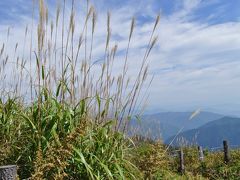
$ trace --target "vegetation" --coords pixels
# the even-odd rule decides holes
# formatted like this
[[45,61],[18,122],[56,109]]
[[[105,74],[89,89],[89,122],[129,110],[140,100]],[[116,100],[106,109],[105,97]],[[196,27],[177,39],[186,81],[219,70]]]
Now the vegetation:
[[[132,141],[126,136],[131,115],[136,112],[142,88],[147,82],[148,70],[148,57],[157,39],[155,33],[159,20],[159,15],[153,25],[153,29],[135,80],[128,76],[128,55],[135,26],[135,18],[131,20],[128,42],[125,52],[122,69],[117,75],[113,68],[118,46],[111,43],[111,14],[107,14],[106,42],[101,54],[104,58],[99,62],[93,59],[94,53],[94,39],[96,28],[96,12],[88,0],[86,4],[86,13],[80,17],[82,23],[77,24],[75,0],[71,1],[71,11],[66,11],[70,1],[65,0],[57,5],[55,19],[52,19],[44,0],[39,0],[38,9],[34,2],[31,28],[26,27],[24,38],[24,42],[16,43],[13,48],[9,42],[11,29],[8,29],[7,41],[3,42],[0,54],[1,63],[0,72],[1,83],[0,110],[0,165],[11,164],[18,164],[18,173],[20,178],[45,179],[137,179],[141,177],[141,173],[131,161],[131,150],[134,146]],[[35,8],[38,13],[36,22]],[[141,102],[145,100],[141,98]]]
[[[205,164],[198,164],[196,155],[187,160],[186,175],[181,176],[177,171],[177,158],[171,155],[165,146],[160,142],[140,141],[134,138],[127,138],[130,119],[144,100],[140,98],[143,86],[147,84],[148,66],[148,57],[157,40],[155,33],[159,20],[159,15],[153,25],[153,29],[146,47],[145,55],[142,59],[139,70],[135,79],[128,78],[128,55],[135,26],[135,18],[131,20],[128,42],[123,61],[124,66],[120,74],[113,73],[113,66],[117,52],[117,45],[111,45],[111,14],[107,15],[106,43],[102,53],[104,58],[100,64],[93,60],[93,46],[96,23],[96,12],[87,0],[86,15],[83,19],[83,23],[80,29],[76,30],[79,25],[75,23],[76,19],[73,0],[70,15],[66,10],[66,0],[56,8],[55,20],[50,19],[49,12],[43,0],[39,0],[39,8],[37,29],[35,29],[35,5],[33,5],[33,16],[31,28],[26,27],[24,42],[11,47],[8,43],[10,36],[10,28],[7,35],[7,42],[3,42],[0,54],[0,75],[1,81],[0,104],[0,165],[17,164],[19,178],[44,179],[162,179],[216,178],[237,177],[239,171],[238,150],[232,155],[236,157],[228,167],[219,161],[217,153],[208,153]],[[189,149],[190,155],[195,154],[194,149]],[[34,36],[34,30],[37,31],[37,37]]]
[[199,158],[199,152],[197,147],[183,147],[184,157],[185,174],[179,173],[179,157],[178,155],[179,149],[171,148],[167,149],[161,142],[154,142],[146,141],[139,144],[135,149],[134,154],[135,160],[133,161],[137,166],[144,174],[145,179],[208,179],[238,179],[240,174],[240,170],[239,161],[240,163],[239,155],[240,151],[237,149],[230,150],[230,161],[227,165],[224,161],[224,156],[222,151],[217,151],[211,152],[206,149],[204,152],[204,158],[202,162]]
[[137,170],[133,164],[127,158],[127,153],[131,144],[121,133],[112,131],[113,121],[97,126],[89,121],[85,116],[85,111],[84,102],[74,108],[70,108],[68,104],[59,103],[56,99],[50,97],[43,101],[40,106],[41,120],[39,125],[37,117],[39,112],[39,107],[37,102],[31,107],[19,109],[20,104],[11,99],[1,105],[1,138],[1,153],[0,160],[1,164],[13,164],[17,163],[19,167],[19,177],[24,178],[32,176],[33,179],[41,179],[50,178],[61,179],[65,177],[78,178],[76,179],[90,177],[93,179],[97,179],[119,177],[123,176],[135,178]]

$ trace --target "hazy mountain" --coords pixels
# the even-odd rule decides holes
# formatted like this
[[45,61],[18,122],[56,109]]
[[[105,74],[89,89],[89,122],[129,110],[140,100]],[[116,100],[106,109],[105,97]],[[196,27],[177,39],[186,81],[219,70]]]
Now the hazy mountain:
[[208,112],[201,112],[191,120],[189,120],[189,119],[192,114],[192,112],[164,112],[155,114],[148,115],[144,115],[139,123],[136,119],[131,122],[132,127],[138,127],[137,132],[139,134],[153,138],[157,138],[161,137],[164,141],[165,140],[174,135],[184,126],[184,130],[195,129],[207,123],[223,117],[224,116],[219,114]]
[[[222,141],[224,140],[228,140],[231,146],[232,145],[240,145],[240,118],[224,117],[223,118],[208,123],[196,129],[189,130],[184,132],[180,133],[177,137],[173,142],[173,145],[178,145],[187,143],[200,145],[204,147],[218,147],[222,145]],[[171,142],[174,137],[170,137],[166,142],[167,143]]]

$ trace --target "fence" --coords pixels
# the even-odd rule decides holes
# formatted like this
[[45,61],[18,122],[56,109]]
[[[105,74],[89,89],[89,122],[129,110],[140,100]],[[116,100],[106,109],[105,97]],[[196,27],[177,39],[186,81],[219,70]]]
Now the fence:
[[[235,148],[239,148],[239,146],[229,146],[229,145],[228,141],[224,140],[223,142],[223,146],[221,147],[215,147],[210,149],[210,151],[216,151],[221,149],[223,152],[223,161],[226,165],[227,164],[229,163],[231,158],[230,155],[230,147],[233,147],[233,149]],[[174,156],[178,156],[179,160],[179,167],[178,169],[179,173],[183,174],[185,173],[184,156],[184,152],[183,148],[181,148],[177,150],[174,152],[179,152],[171,155]],[[199,161],[203,162],[204,160],[204,155],[202,146],[198,146],[198,149]]]

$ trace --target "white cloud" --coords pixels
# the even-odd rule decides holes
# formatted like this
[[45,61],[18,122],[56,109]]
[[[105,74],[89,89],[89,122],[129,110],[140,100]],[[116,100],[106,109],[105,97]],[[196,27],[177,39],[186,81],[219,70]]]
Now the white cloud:
[[[240,65],[239,61],[240,53],[240,23],[236,22],[211,25],[207,22],[189,21],[194,14],[194,11],[201,6],[207,6],[206,1],[196,0],[181,0],[181,9],[177,8],[176,12],[170,15],[161,17],[160,27],[158,31],[159,39],[157,46],[153,51],[150,57],[150,70],[155,76],[153,83],[149,91],[150,96],[149,107],[154,108],[173,110],[189,110],[195,108],[217,108],[219,111],[223,109],[221,104],[229,104],[234,109],[238,108],[240,96]],[[154,4],[148,3],[142,0],[136,8],[136,3],[129,3],[125,6],[123,5],[119,8],[115,8],[112,12],[112,31],[113,37],[111,45],[118,41],[119,49],[124,55],[128,37],[130,24],[132,16],[139,14],[148,15],[150,18],[155,16],[153,9]],[[130,52],[129,63],[129,76],[135,76],[137,71],[136,65],[138,65],[144,53],[143,47],[148,41],[153,22],[146,21],[138,24],[135,30]],[[102,8],[103,3],[97,2],[98,16],[98,20],[93,53],[93,57],[97,60],[101,58],[105,43],[106,27],[106,16],[107,8]],[[22,41],[23,39],[24,25],[15,28],[14,37]],[[123,63],[122,55],[119,55],[113,71],[118,72]],[[27,17],[21,24],[31,23]],[[0,31],[7,28],[1,26]],[[2,39],[0,39],[1,46]]]

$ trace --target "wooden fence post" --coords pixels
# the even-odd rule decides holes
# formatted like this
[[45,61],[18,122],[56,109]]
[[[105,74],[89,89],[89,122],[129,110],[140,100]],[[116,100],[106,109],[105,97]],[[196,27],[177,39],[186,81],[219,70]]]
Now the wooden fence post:
[[223,143],[224,157],[224,163],[228,164],[230,160],[230,157],[228,144],[227,140],[224,140]]
[[185,173],[184,160],[184,155],[182,147],[179,152],[179,173],[184,174]]
[[0,180],[15,180],[17,176],[17,166],[15,165],[9,165],[7,166],[0,166]]
[[202,162],[204,159],[203,149],[202,146],[198,146],[199,156],[199,160]]

